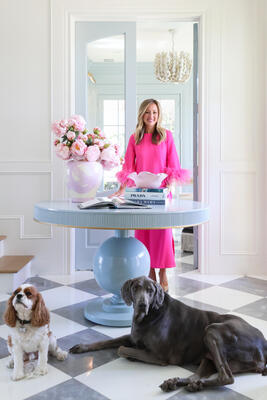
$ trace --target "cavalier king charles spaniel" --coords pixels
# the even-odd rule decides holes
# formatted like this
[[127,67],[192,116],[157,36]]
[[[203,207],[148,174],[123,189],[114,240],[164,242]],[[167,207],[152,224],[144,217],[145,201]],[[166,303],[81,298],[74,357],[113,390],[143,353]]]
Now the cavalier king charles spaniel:
[[14,368],[12,378],[14,380],[18,380],[25,377],[24,366],[24,362],[38,357],[38,361],[33,375],[43,375],[48,372],[47,363],[48,357],[48,353],[54,356],[59,360],[66,360],[68,352],[62,350],[57,346],[57,342],[55,337],[52,333],[49,328],[50,315],[48,310],[41,295],[33,285],[29,284],[24,284],[17,288],[8,301],[7,308],[4,315],[4,319],[6,323],[11,329],[11,333],[8,337],[8,349],[11,355],[8,365],[9,368]]

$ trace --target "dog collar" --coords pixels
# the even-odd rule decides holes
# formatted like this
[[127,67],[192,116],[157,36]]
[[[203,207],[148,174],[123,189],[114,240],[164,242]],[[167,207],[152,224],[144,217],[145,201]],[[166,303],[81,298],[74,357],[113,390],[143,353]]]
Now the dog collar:
[[17,317],[18,320],[21,325],[29,324],[31,321],[29,320],[22,320]]

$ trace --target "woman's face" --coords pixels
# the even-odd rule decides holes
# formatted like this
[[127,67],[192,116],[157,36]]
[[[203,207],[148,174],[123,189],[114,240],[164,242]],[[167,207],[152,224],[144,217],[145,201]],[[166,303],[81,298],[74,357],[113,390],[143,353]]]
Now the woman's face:
[[158,120],[158,109],[156,104],[154,103],[150,103],[152,104],[149,104],[143,116],[143,121],[147,129],[151,129],[155,128],[155,126]]

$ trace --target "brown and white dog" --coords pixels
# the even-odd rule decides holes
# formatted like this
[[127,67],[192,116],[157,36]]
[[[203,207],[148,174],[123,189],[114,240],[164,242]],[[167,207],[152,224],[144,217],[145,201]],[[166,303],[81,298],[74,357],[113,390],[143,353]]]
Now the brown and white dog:
[[5,322],[10,328],[10,334],[8,337],[8,349],[11,355],[7,368],[14,368],[12,376],[12,380],[18,380],[25,377],[24,366],[24,361],[30,359],[33,354],[38,352],[38,358],[37,367],[35,368],[34,375],[45,375],[48,371],[47,364],[48,356],[48,352],[59,360],[66,360],[68,353],[62,350],[57,346],[57,342],[55,337],[49,329],[50,316],[43,299],[41,295],[33,285],[29,284],[24,284],[17,288],[13,293],[8,302],[4,317]]

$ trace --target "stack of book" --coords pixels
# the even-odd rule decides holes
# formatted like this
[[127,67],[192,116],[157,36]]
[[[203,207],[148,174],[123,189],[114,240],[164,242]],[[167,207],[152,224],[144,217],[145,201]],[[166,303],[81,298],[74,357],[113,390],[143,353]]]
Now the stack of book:
[[156,188],[158,189],[143,188],[129,187],[131,188],[126,188],[124,197],[128,200],[134,201],[142,204],[157,205],[165,205],[168,197],[169,192],[169,188]]

